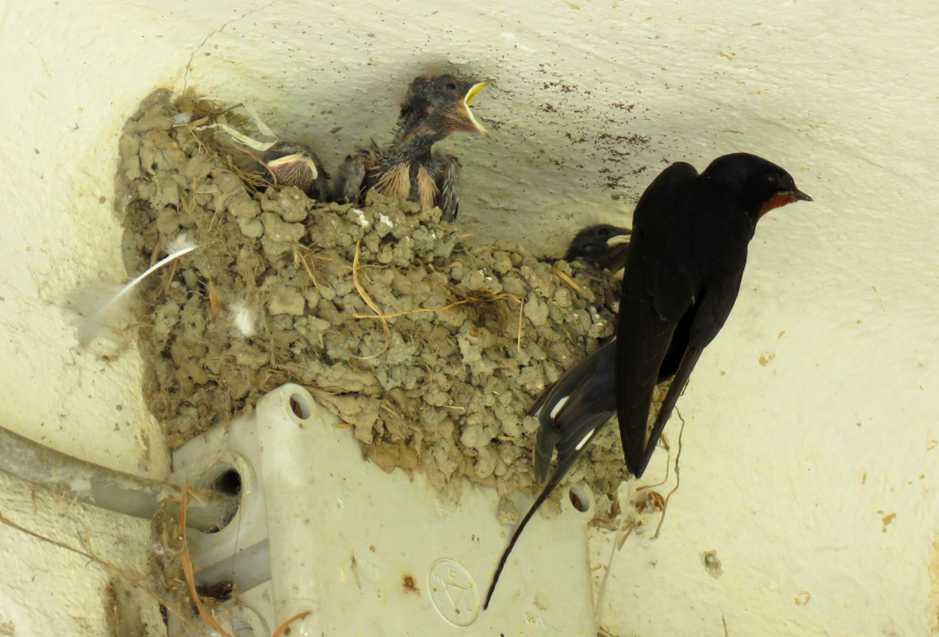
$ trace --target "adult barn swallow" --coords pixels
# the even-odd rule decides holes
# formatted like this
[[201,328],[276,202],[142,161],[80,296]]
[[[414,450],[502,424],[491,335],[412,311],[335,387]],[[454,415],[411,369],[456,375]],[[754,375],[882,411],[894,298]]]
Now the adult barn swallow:
[[[630,253],[622,286],[617,336],[562,376],[531,408],[540,421],[535,450],[535,471],[539,481],[547,475],[553,450],[558,449],[558,460],[554,472],[512,536],[496,570],[483,608],[487,608],[500,574],[515,543],[536,510],[550,494],[603,424],[617,412],[626,465],[635,478],[642,476],[663,429],[703,349],[712,341],[726,320],[735,302],[746,261],[747,248],[759,219],[771,210],[796,201],[812,201],[811,197],[798,189],[788,172],[766,160],[743,152],[717,158],[699,175],[693,166],[679,161],[665,169],[644,192],[636,207]],[[647,425],[655,384],[671,379],[671,383],[650,431]]]
[[463,80],[450,75],[419,76],[413,80],[401,108],[396,136],[390,146],[359,151],[347,157],[339,172],[334,189],[334,199],[344,203],[361,203],[368,191],[373,188],[383,194],[420,203],[422,210],[440,206],[445,221],[453,223],[459,212],[458,187],[461,167],[457,157],[432,152],[432,145],[454,132],[487,133],[474,116],[470,106],[489,83]]
[[[791,175],[779,166],[752,154],[736,153],[716,158],[700,176],[690,164],[676,163],[665,170],[644,193],[635,210],[631,253],[623,280],[616,341],[616,399],[621,439],[628,470],[638,478],[643,474],[659,438],[704,348],[715,338],[733,309],[746,265],[748,246],[759,220],[771,210],[798,201],[812,201],[811,197],[798,189]],[[673,379],[650,431],[647,426],[654,386],[663,378]]]
[[584,228],[577,233],[571,242],[565,255],[565,260],[581,259],[600,269],[607,270],[614,273],[624,267],[629,253],[629,242],[612,245],[608,241],[619,236],[628,236],[632,232],[628,229],[606,224],[596,224]]
[[318,200],[325,200],[329,194],[329,177],[315,153],[306,145],[290,142],[279,142],[264,153],[260,161],[266,169],[275,184],[296,186],[311,197]]

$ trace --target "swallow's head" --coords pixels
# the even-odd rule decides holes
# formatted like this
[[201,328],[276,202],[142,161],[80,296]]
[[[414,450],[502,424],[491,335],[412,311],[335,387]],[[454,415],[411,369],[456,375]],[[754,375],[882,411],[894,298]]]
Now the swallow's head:
[[797,188],[793,178],[786,170],[760,157],[745,153],[737,153],[720,157],[712,162],[704,172],[703,176],[731,190],[740,203],[755,221],[771,210],[798,201],[813,201],[812,197]]
[[437,141],[454,132],[467,132],[481,134],[486,134],[486,130],[478,121],[471,110],[471,106],[480,93],[488,86],[488,82],[471,80],[447,74],[428,76],[419,76],[413,80],[401,108],[399,122],[402,136],[406,138],[421,138]]
[[596,224],[584,228],[577,233],[569,246],[565,256],[565,260],[583,259],[589,261],[593,261],[606,255],[610,248],[609,241],[613,238],[630,234],[630,230],[607,224]]

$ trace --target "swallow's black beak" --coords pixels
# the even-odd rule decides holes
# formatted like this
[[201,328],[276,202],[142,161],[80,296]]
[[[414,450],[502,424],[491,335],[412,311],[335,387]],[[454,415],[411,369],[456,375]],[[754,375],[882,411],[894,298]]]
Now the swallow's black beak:
[[792,195],[795,200],[811,202],[814,201],[811,196],[797,189],[792,190]]

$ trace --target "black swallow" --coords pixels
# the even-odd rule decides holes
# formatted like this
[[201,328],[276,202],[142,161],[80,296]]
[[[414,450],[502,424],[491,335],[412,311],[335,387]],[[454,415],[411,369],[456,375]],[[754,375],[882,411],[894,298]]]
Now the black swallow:
[[619,236],[628,236],[632,232],[628,229],[607,224],[596,224],[584,228],[577,233],[570,244],[564,258],[568,261],[579,259],[586,261],[598,269],[607,270],[614,273],[623,268],[628,258],[629,250],[629,243],[609,244],[610,240]]
[[345,203],[361,203],[370,189],[404,200],[418,201],[425,210],[437,205],[442,211],[444,221],[453,222],[459,213],[458,187],[461,167],[457,157],[431,152],[432,145],[457,131],[486,134],[485,128],[475,119],[470,106],[489,83],[463,80],[450,75],[417,77],[411,84],[401,109],[396,136],[390,146],[359,151],[347,157],[339,172],[333,194],[336,200]]
[[[535,450],[535,472],[540,482],[546,477],[555,448],[559,454],[554,473],[516,529],[498,565],[483,607],[487,606],[509,555],[527,523],[603,425],[617,412],[626,465],[635,478],[642,475],[671,412],[703,348],[716,336],[733,307],[746,262],[747,248],[758,220],[772,209],[800,200],[812,201],[811,197],[796,188],[793,178],[783,169],[755,155],[739,153],[716,158],[700,176],[690,164],[680,162],[671,165],[648,186],[636,206],[630,253],[623,282],[617,336],[563,375],[531,408],[540,421]],[[651,430],[647,432],[648,415],[656,383],[673,380]]]
[[302,144],[290,142],[278,142],[262,156],[261,161],[274,184],[295,186],[302,190],[311,197],[318,200],[325,200],[329,194],[329,177],[315,153],[309,147]]
[[[675,405],[703,349],[713,340],[724,324],[736,300],[746,263],[748,246],[760,218],[771,210],[798,201],[812,201],[811,197],[798,189],[790,173],[765,159],[743,152],[716,158],[700,176],[691,165],[679,162],[669,167],[647,189],[636,208],[630,258],[622,286],[616,349],[616,391],[619,426],[627,467],[638,479],[643,473]],[[661,378],[673,378],[651,430],[647,427],[654,386]]]

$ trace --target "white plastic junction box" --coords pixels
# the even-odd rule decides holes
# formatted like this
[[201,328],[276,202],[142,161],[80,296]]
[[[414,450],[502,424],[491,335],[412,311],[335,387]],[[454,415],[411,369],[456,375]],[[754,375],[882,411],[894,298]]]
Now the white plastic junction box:
[[312,613],[291,625],[290,637],[519,636],[544,635],[596,637],[585,528],[591,517],[592,499],[582,486],[577,493],[586,511],[576,509],[569,498],[562,498],[562,514],[550,519],[537,515],[524,533],[508,563],[489,609],[482,611],[482,599],[512,528],[499,523],[496,516],[498,498],[494,490],[467,486],[458,505],[443,504],[421,474],[412,477],[398,469],[389,475],[364,459],[357,440],[301,386],[287,384],[260,399],[253,417],[238,419],[189,442],[174,454],[174,481],[200,486],[223,485],[241,490],[242,503],[237,516],[223,529],[211,535],[190,531],[189,542],[199,584],[233,581],[236,594],[215,611],[220,624],[237,637],[269,637],[283,620],[303,611]]

